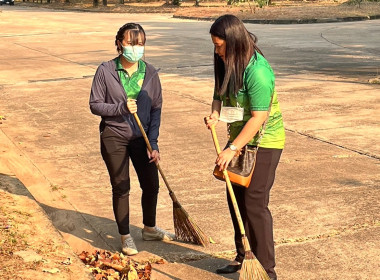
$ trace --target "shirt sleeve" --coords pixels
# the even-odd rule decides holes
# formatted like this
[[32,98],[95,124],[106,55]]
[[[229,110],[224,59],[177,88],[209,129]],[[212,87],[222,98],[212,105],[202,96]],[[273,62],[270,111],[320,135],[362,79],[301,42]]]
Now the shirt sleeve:
[[113,116],[119,116],[124,115],[129,113],[126,104],[123,100],[122,102],[106,103],[106,96],[107,92],[106,79],[104,73],[104,68],[101,64],[97,70],[93,79],[91,90],[89,103],[91,112],[96,115],[104,117]]
[[250,111],[265,111],[269,109],[271,97],[274,91],[274,80],[275,80],[273,72],[271,68],[265,65],[258,65],[246,70],[244,82],[247,89],[249,101]]
[[158,143],[159,131],[161,120],[162,101],[162,89],[160,80],[158,74],[154,79],[155,85],[154,89],[156,89],[154,97],[152,101],[152,105],[150,115],[150,120],[151,118],[150,124],[148,130],[148,138],[150,143],[153,150],[155,150],[159,151]]

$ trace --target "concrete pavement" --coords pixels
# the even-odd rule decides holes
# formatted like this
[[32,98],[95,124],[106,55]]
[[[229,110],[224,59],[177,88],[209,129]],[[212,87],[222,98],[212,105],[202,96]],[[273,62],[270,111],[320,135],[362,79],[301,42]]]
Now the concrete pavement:
[[[162,156],[162,167],[180,202],[203,230],[218,242],[206,248],[176,242],[168,243],[142,242],[140,235],[141,226],[140,193],[136,176],[132,175],[131,214],[132,230],[139,249],[166,258],[171,264],[157,267],[157,273],[170,279],[220,279],[212,271],[233,257],[233,232],[225,200],[224,185],[211,176],[215,154],[209,133],[204,127],[202,119],[209,112],[212,89],[212,47],[208,32],[211,23],[172,19],[164,15],[89,14],[5,7],[1,13],[0,80],[0,115],[7,116],[0,126],[1,164],[7,166],[23,183],[50,217],[53,224],[76,252],[95,247],[111,250],[119,250],[119,240],[113,217],[108,176],[100,156],[97,130],[98,118],[90,114],[88,107],[89,88],[96,66],[115,55],[113,41],[117,28],[127,21],[139,21],[147,31],[147,59],[159,68],[164,91],[164,110],[159,144]],[[367,83],[368,79],[378,75],[380,62],[379,43],[380,20],[366,22],[293,26],[263,26],[247,24],[248,29],[258,35],[260,45],[277,74],[277,88],[287,131],[287,145],[279,166],[270,206],[274,217],[278,279],[375,279],[379,277],[379,166],[378,123],[374,117],[379,109],[379,85]],[[162,183],[158,211],[158,225],[168,230],[173,230],[171,201]],[[221,142],[225,139],[225,129],[220,125],[218,132]],[[237,280],[238,274],[226,277]]]

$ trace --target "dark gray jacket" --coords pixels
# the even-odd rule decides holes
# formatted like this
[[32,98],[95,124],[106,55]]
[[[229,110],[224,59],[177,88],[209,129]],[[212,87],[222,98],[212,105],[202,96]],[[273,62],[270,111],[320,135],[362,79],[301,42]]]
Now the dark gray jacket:
[[[127,101],[126,93],[121,83],[114,60],[110,60],[101,64],[98,68],[95,74],[92,85],[89,104],[92,113],[101,116],[102,120],[100,125],[101,131],[106,125],[115,132],[124,137],[131,140],[142,136],[138,126],[132,114],[128,111],[126,103]],[[144,81],[140,92],[137,99],[137,113],[146,132],[153,150],[158,150],[157,140],[159,135],[159,130],[161,117],[162,99],[162,92],[161,85],[157,70],[151,65],[146,62],[146,72]]]

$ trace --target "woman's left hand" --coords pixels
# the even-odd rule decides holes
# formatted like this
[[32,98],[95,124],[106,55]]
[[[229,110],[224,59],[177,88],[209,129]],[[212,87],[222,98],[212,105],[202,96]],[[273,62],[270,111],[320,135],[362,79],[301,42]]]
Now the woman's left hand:
[[227,148],[219,154],[217,158],[215,163],[219,166],[219,170],[221,171],[227,168],[230,162],[233,158],[235,156],[236,152],[231,150],[232,149]]
[[148,158],[150,159],[149,163],[156,162],[154,163],[158,164],[160,159],[160,155],[158,151],[157,150],[153,150],[151,154],[149,151],[150,150],[147,150]]

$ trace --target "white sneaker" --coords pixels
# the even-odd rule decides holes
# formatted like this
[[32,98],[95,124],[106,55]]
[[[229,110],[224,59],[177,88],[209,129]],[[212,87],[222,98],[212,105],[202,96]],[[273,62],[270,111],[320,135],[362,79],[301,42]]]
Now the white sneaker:
[[142,236],[143,240],[148,241],[161,241],[165,240],[166,241],[170,241],[175,240],[175,234],[171,233],[157,227],[154,227],[155,231],[152,232],[142,229]]
[[122,250],[123,254],[130,256],[135,255],[139,252],[138,251],[133,239],[129,234],[123,242],[122,240]]

